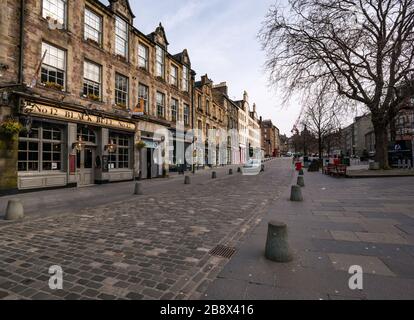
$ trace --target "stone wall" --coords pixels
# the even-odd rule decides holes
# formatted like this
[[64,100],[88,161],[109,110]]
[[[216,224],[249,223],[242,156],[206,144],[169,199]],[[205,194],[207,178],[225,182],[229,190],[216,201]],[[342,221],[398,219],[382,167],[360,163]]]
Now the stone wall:
[[[6,191],[9,192],[17,189],[17,162],[18,158],[17,145],[17,136],[13,137],[9,137],[4,135],[0,133],[0,194]],[[0,123],[8,116],[11,114],[11,109],[7,106],[0,106]]]

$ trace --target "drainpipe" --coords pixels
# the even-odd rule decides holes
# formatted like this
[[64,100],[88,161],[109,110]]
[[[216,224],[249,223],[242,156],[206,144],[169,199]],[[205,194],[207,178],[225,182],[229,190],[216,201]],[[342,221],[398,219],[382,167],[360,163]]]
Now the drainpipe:
[[23,68],[24,52],[23,54],[24,46],[24,29],[25,13],[26,5],[25,0],[21,0],[20,3],[21,10],[20,17],[20,33],[19,58],[19,65],[18,80],[18,84],[21,85],[23,84]]

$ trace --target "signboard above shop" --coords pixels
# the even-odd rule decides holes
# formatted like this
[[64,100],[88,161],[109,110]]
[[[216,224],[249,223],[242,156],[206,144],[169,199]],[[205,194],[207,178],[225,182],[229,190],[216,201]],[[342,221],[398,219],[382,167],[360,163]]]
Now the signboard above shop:
[[25,101],[23,105],[23,113],[29,115],[33,115],[55,119],[66,120],[69,122],[79,122],[99,126],[130,131],[135,131],[135,124],[132,122],[123,121],[105,117],[103,116],[91,115],[85,112],[74,111],[66,109]]

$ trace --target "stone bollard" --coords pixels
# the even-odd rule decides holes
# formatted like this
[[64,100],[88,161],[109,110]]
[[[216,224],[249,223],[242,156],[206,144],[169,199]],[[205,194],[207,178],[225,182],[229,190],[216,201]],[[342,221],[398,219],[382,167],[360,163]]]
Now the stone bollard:
[[297,185],[301,187],[304,187],[305,185],[304,180],[304,176],[298,176],[297,179]]
[[23,219],[24,217],[24,211],[23,206],[19,199],[12,199],[8,201],[8,203],[5,216],[5,220],[16,220]]
[[141,184],[140,183],[136,183],[135,185],[135,189],[134,194],[137,195],[142,195],[143,193],[141,188]]
[[233,169],[229,169],[229,175],[233,175]]
[[242,168],[238,167],[237,172],[240,173],[241,173],[241,169]]
[[301,169],[299,171],[299,176],[303,176],[304,175],[304,171],[305,170]]
[[212,173],[212,179],[216,179],[217,178],[217,174],[214,170]]
[[285,223],[274,221],[270,221],[268,225],[268,231],[265,252],[265,257],[271,261],[280,262],[290,262],[292,259],[292,255],[290,252],[288,242],[288,235],[287,226]]
[[291,193],[290,200],[293,201],[303,201],[303,195],[302,197],[301,187],[297,185],[292,185],[291,189]]
[[189,185],[187,184],[191,184],[191,181],[190,176],[186,176],[185,175],[184,184]]

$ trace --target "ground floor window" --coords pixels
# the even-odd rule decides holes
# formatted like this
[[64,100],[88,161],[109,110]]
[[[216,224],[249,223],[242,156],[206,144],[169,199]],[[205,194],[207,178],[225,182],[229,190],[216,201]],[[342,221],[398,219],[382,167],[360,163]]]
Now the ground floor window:
[[130,168],[130,154],[131,136],[129,135],[117,133],[110,133],[109,140],[117,146],[116,151],[109,155],[109,167],[112,169],[126,169]]
[[22,172],[43,171],[60,171],[63,169],[62,165],[63,151],[63,127],[55,124],[38,122],[34,121],[31,128],[28,132],[23,133],[19,136],[18,159],[18,171]]

